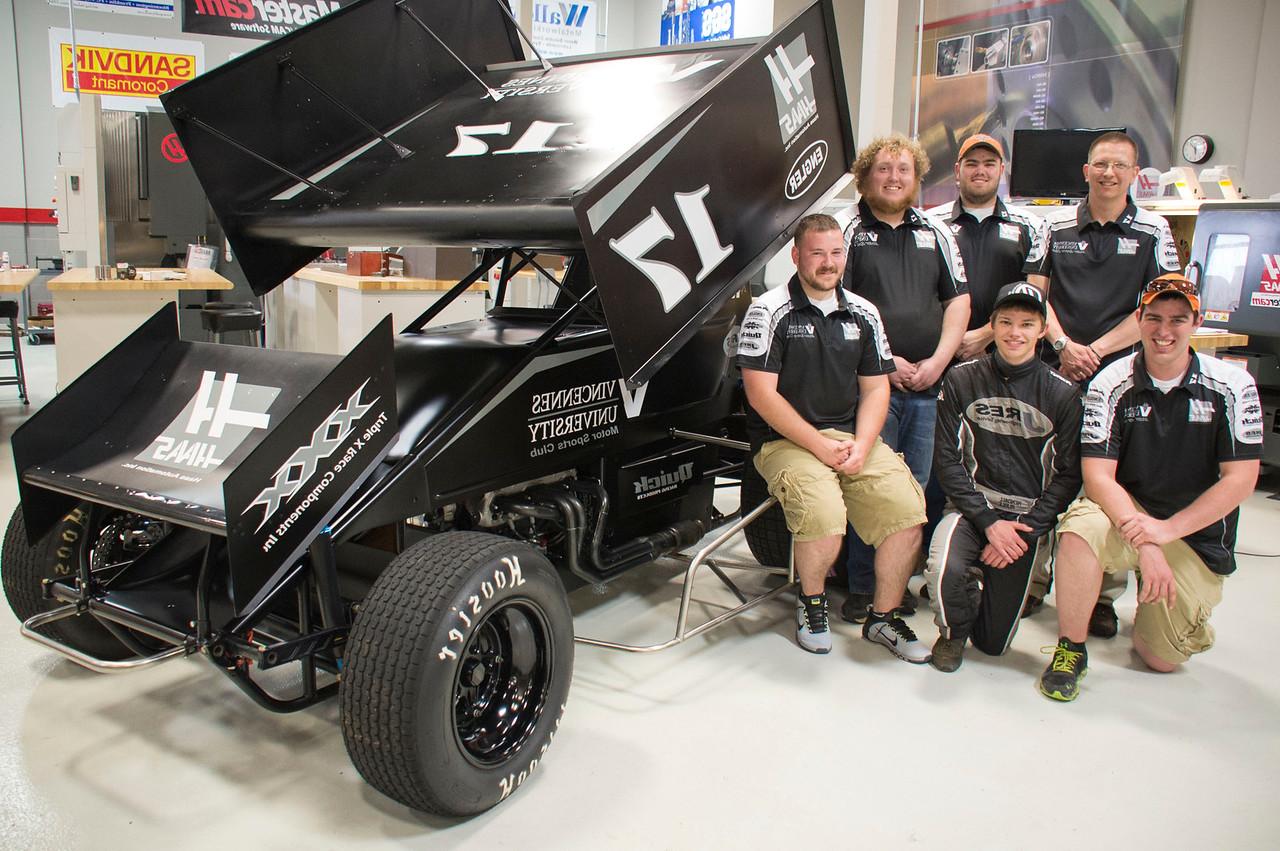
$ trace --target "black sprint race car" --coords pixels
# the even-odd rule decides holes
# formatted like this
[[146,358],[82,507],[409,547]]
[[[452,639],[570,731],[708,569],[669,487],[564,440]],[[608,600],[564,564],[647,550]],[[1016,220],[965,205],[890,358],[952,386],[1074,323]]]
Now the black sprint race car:
[[[518,30],[497,0],[360,0],[170,92],[162,100],[249,281],[261,295],[332,245],[384,244],[476,246],[480,264],[427,313],[394,336],[388,317],[345,357],[180,341],[175,306],[164,308],[32,417],[12,439],[22,498],[3,540],[2,586],[27,635],[95,670],[123,670],[200,652],[264,708],[290,712],[337,694],[348,754],[371,785],[412,808],[457,815],[479,813],[507,797],[541,762],[569,693],[575,632],[561,576],[595,584],[690,545],[727,520],[712,507],[716,479],[739,474],[744,446],[731,438],[740,398],[732,361],[749,278],[779,249],[797,219],[823,202],[851,164],[853,146],[830,0],[819,0],[767,39],[539,62],[523,62]],[[481,320],[429,327],[434,315],[493,269],[499,270],[495,304]],[[557,288],[554,303],[537,309],[506,306],[512,275],[532,268]],[[762,560],[785,563],[786,540],[774,532],[750,539]],[[290,665],[301,680],[283,695],[270,672]],[[539,257],[566,257],[557,277]],[[764,501],[758,477],[743,503]]]

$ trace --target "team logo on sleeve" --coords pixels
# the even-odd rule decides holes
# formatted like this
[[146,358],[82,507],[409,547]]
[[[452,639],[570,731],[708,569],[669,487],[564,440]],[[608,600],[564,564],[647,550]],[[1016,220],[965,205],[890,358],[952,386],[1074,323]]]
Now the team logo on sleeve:
[[768,349],[766,338],[768,328],[767,315],[763,308],[753,308],[747,313],[740,331],[737,336],[737,351],[739,355],[746,357],[758,357],[767,353]]

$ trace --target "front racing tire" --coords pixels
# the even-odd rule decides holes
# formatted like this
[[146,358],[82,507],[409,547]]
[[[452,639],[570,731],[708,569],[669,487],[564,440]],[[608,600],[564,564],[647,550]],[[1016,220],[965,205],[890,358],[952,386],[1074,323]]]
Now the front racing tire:
[[450,816],[472,816],[491,808],[512,793],[538,766],[557,728],[570,685],[573,657],[573,624],[564,588],[550,561],[536,548],[495,535],[472,532],[447,532],[431,536],[395,557],[360,605],[346,647],[340,694],[343,736],[350,758],[364,779],[382,793],[414,809]]
[[[16,508],[8,525],[0,555],[0,578],[5,596],[15,616],[21,621],[64,604],[42,597],[42,580],[47,579],[62,579],[76,575],[82,558],[86,558],[92,540],[91,511],[88,503],[83,503],[64,516],[49,534],[32,545],[28,541],[22,506]],[[128,658],[134,655],[91,615],[83,614],[45,625],[39,631],[64,644],[96,658],[113,661]]]
[[[791,538],[781,506],[775,504],[743,531],[751,554],[760,564],[770,567],[787,567],[790,560]],[[743,464],[740,494],[740,504],[743,514],[748,513],[770,497],[767,484],[756,468],[749,457]]]

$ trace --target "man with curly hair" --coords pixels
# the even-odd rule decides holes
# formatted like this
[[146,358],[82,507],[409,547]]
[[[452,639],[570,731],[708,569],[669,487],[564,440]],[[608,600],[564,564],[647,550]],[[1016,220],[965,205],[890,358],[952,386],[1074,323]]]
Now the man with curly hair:
[[[843,286],[874,304],[881,316],[897,370],[888,376],[891,384],[890,407],[881,436],[890,447],[901,453],[922,489],[931,473],[936,411],[936,387],[960,344],[968,324],[970,302],[962,257],[950,228],[913,205],[930,162],[921,144],[898,134],[875,139],[861,151],[852,169],[855,183],[862,196],[844,233],[847,259]],[[874,575],[868,549],[851,540],[848,564],[850,595],[841,609],[841,618],[854,623],[889,614],[873,610]]]

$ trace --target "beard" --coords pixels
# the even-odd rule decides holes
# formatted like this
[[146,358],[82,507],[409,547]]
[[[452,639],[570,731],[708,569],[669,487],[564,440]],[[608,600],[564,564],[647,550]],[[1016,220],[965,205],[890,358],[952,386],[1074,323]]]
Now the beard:
[[807,288],[820,292],[832,292],[840,286],[841,280],[839,270],[834,267],[824,267],[816,270],[812,276],[798,271],[797,274],[801,281]]
[[998,190],[998,184],[987,193],[981,194],[971,191],[967,193],[962,191],[960,194],[963,206],[980,209],[992,206],[995,200]]
[[904,212],[911,207],[916,193],[912,193],[900,201],[891,201],[879,195],[872,198],[868,198],[868,203],[874,210],[891,216],[895,216]]

